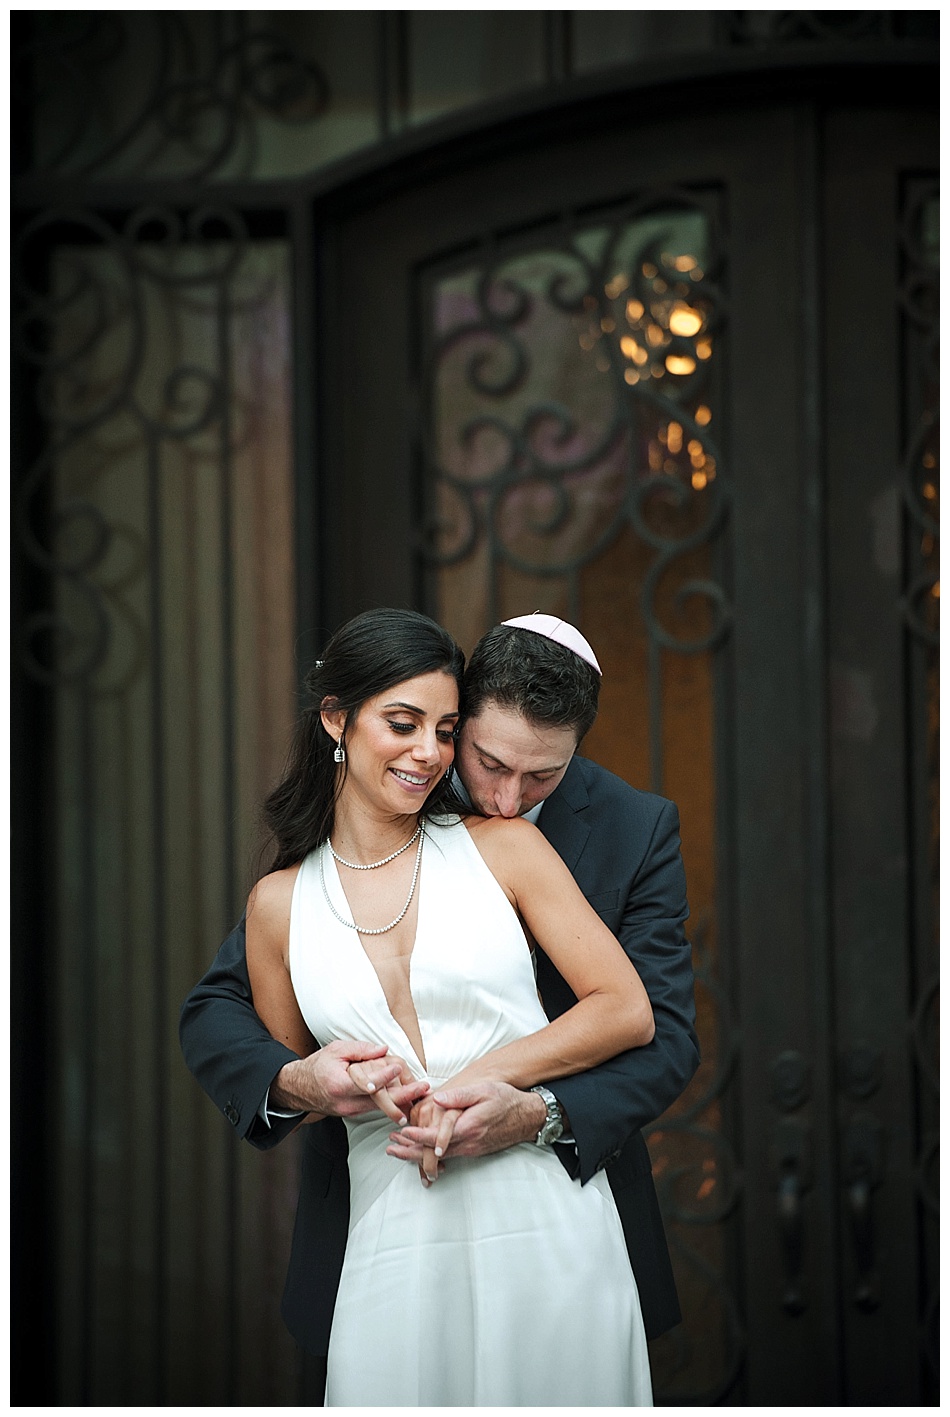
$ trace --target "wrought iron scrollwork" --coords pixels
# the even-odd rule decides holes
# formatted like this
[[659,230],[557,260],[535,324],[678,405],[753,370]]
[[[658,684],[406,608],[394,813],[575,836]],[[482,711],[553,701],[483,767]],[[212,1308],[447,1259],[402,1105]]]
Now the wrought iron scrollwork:
[[293,125],[318,121],[328,107],[329,87],[325,74],[313,59],[300,53],[273,23],[262,25],[248,12],[53,12],[36,13],[29,36],[15,56],[13,71],[22,84],[32,85],[34,172],[102,175],[134,165],[136,172],[202,179],[218,173],[243,146],[245,158],[255,136],[254,122],[262,117]]
[[20,480],[15,503],[15,530],[25,556],[49,580],[50,605],[29,615],[18,629],[18,642],[26,672],[47,685],[95,679],[100,689],[108,673],[125,680],[142,665],[145,631],[128,591],[148,563],[141,532],[124,517],[109,518],[98,495],[97,481],[110,475],[110,462],[125,456],[157,468],[163,445],[192,446],[234,420],[233,397],[219,353],[197,358],[175,334],[190,317],[214,326],[217,312],[228,318],[242,305],[238,273],[247,248],[247,232],[238,212],[209,205],[184,216],[161,207],[139,208],[119,226],[90,210],[49,208],[23,227],[15,251],[14,353],[35,370],[34,401],[46,432],[44,444]]
[[893,40],[900,33],[893,12],[851,10],[847,11],[741,11],[720,13],[720,32],[725,43],[745,45],[802,41],[855,41],[865,39]]
[[[730,490],[722,451],[712,432],[712,355],[726,312],[720,281],[715,198],[706,194],[674,190],[651,193],[599,218],[570,219],[520,242],[490,243],[477,262],[438,280],[424,387],[426,410],[422,438],[433,507],[423,551],[430,565],[446,572],[480,555],[487,561],[485,623],[501,618],[506,574],[564,588],[568,615],[580,619],[581,573],[629,529],[653,555],[641,586],[641,611],[654,653],[700,654],[716,648],[729,633],[733,614],[726,589],[711,572],[710,551],[729,514]],[[661,785],[659,704],[650,729],[654,750],[654,788]],[[650,668],[658,684],[658,661]]]
[[[664,217],[675,227],[677,214],[704,215],[711,245],[715,222],[693,194],[665,193],[629,205],[597,226],[565,223],[533,252],[499,246],[487,254],[465,302],[464,316],[453,320],[440,310],[428,368],[427,463],[438,500],[425,549],[431,565],[456,565],[483,542],[492,565],[490,619],[499,613],[498,573],[505,567],[546,580],[565,577],[577,602],[577,574],[628,526],[657,553],[641,599],[650,634],[665,648],[693,654],[714,647],[727,634],[732,616],[725,589],[708,578],[693,578],[661,609],[661,581],[679,556],[711,542],[725,520],[730,497],[721,452],[709,430],[709,357],[723,317],[723,297],[715,281],[716,252],[710,249],[704,270],[694,254],[665,249],[675,232],[661,228]],[[564,401],[533,395],[533,375],[545,358],[536,336],[560,319],[586,355],[586,366],[571,365],[577,384]],[[441,411],[441,428],[450,428],[454,444],[435,446],[434,428],[449,366],[456,384],[465,381],[464,415]],[[707,632],[692,638],[676,631],[675,617],[689,598],[702,598],[710,610]],[[596,514],[590,515],[590,491],[601,480]],[[610,490],[602,484],[612,462],[615,470]]]

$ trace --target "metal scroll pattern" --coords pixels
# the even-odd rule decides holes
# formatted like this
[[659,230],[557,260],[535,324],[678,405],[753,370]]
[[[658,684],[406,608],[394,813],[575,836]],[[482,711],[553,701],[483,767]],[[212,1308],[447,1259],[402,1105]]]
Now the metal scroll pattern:
[[198,179],[220,174],[223,168],[253,171],[261,122],[299,126],[319,121],[330,99],[326,76],[311,57],[302,55],[281,30],[250,12],[102,12],[35,12],[30,35],[16,55],[13,74],[31,105],[33,129],[32,172],[108,176],[115,172]]
[[562,614],[586,629],[601,656],[613,656],[591,753],[630,781],[669,793],[680,805],[691,901],[698,1022],[704,1063],[686,1094],[651,1131],[650,1146],[684,1313],[684,1325],[652,1350],[658,1401],[715,1402],[732,1392],[745,1355],[744,1335],[729,1277],[730,1222],[741,1184],[725,1115],[737,1048],[716,947],[714,759],[697,745],[712,738],[714,654],[729,632],[733,610],[717,566],[731,489],[716,431],[717,358],[726,316],[715,195],[676,190],[653,193],[600,217],[570,218],[514,241],[491,241],[479,253],[435,273],[428,288],[421,439],[429,513],[424,550],[437,612],[466,648],[500,618],[536,609]]
[[919,1135],[918,1182],[922,1211],[922,1253],[926,1291],[922,1344],[932,1392],[936,1393],[939,1369],[937,1256],[939,1227],[939,1021],[939,601],[939,196],[936,182],[913,178],[905,186],[901,230],[902,263],[900,295],[904,343],[906,441],[901,474],[907,531],[906,584],[903,606],[909,642],[911,693],[911,776],[914,790],[916,851],[917,992],[911,1028],[918,1078]]
[[775,11],[754,10],[734,12],[723,11],[716,14],[723,43],[738,45],[827,41],[892,40],[913,37],[918,29],[930,37],[936,37],[935,27],[927,25],[928,17],[917,12],[908,25],[906,16],[899,11],[874,10],[820,11]]
[[[292,709],[291,573],[280,595],[269,586],[290,533],[286,254],[281,243],[252,243],[237,212],[208,207],[184,215],[160,208],[138,209],[119,224],[91,210],[47,210],[23,227],[16,251],[14,340],[34,405],[18,413],[33,455],[18,471],[13,533],[40,597],[14,634],[21,671],[48,690],[56,806],[47,825],[55,924],[48,970],[55,1007],[51,1131],[55,1161],[50,1185],[57,1237],[57,1374],[63,1403],[114,1405],[234,1402],[239,1383],[241,1307],[227,1235],[239,1233],[241,1196],[281,1182],[277,1169],[237,1185],[237,1165],[181,1065],[173,1027],[179,1004],[239,907],[250,803],[261,794],[246,760],[286,726]],[[284,1248],[282,1206],[258,1195],[259,1232],[271,1250]],[[224,1315],[232,1351],[208,1327],[211,1306]],[[210,1243],[206,1251],[188,1238],[197,1215]],[[266,526],[282,494],[287,505],[283,524]],[[269,723],[256,696],[271,694]]]
[[[671,192],[633,203],[601,224],[567,225],[525,248],[490,247],[479,264],[439,281],[425,389],[428,402],[424,457],[433,500],[426,551],[429,564],[438,568],[441,592],[467,604],[469,624],[461,627],[470,644],[515,599],[519,607],[533,597],[579,621],[584,572],[628,531],[649,556],[638,605],[649,643],[651,778],[655,791],[663,784],[660,653],[698,654],[716,649],[728,632],[733,617],[727,593],[711,571],[708,554],[726,518],[731,494],[711,421],[712,355],[724,314],[714,209],[692,194]],[[683,577],[678,569],[695,563],[697,572]]]

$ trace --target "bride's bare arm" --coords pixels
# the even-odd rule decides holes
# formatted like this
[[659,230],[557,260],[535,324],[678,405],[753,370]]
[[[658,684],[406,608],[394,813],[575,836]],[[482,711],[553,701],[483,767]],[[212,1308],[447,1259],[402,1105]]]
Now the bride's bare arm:
[[[544,1107],[534,1095],[513,1091],[587,1070],[631,1048],[649,1044],[654,1034],[653,1012],[642,980],[617,940],[592,909],[559,856],[534,826],[519,819],[471,819],[467,823],[479,852],[531,932],[576,995],[578,1003],[544,1028],[478,1059],[440,1087],[439,1094],[476,1101],[493,1092],[516,1102],[512,1136],[501,1139],[501,1148],[521,1139],[528,1096],[534,1107],[533,1131],[540,1129]],[[401,1137],[391,1137],[390,1155],[418,1162],[424,1185],[437,1179],[461,1112],[452,1106],[442,1107],[427,1097],[416,1110],[418,1121]]]
[[579,1073],[626,1050],[651,1042],[654,1030],[652,1007],[639,975],[615,937],[588,904],[563,861],[535,827],[519,819],[475,819],[468,823],[475,845],[529,929],[578,998],[574,1006],[540,1031],[496,1050],[452,1079],[453,1088],[476,1079],[490,1078],[524,1088],[543,1081]]

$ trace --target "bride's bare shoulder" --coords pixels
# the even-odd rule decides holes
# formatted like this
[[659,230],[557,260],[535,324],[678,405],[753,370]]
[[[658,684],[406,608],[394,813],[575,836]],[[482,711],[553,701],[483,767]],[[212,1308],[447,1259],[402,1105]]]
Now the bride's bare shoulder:
[[265,935],[286,934],[289,924],[294,885],[300,868],[299,864],[270,873],[259,880],[252,888],[248,897],[246,918],[247,926]]
[[481,817],[473,815],[464,819],[464,823],[479,850],[486,858],[513,853],[520,856],[524,851],[531,852],[537,849],[537,844],[544,846],[544,839],[537,827],[521,818]]

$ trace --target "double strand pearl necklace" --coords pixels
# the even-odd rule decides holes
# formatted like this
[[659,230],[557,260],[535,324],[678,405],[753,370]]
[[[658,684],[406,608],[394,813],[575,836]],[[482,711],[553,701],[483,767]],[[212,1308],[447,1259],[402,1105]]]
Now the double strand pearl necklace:
[[372,870],[384,866],[408,849],[416,840],[423,828],[420,820],[415,831],[405,844],[390,855],[377,862],[366,864],[353,863],[340,856],[334,849],[331,842],[327,841],[331,854],[337,862],[351,869],[358,870]]
[[[408,911],[413,897],[420,869],[422,853],[425,837],[421,822],[417,830],[419,841],[409,894],[402,909],[393,921],[383,927],[372,929],[362,927],[339,914],[332,902],[328,891],[325,874],[325,852],[321,851],[320,858],[321,880],[324,895],[329,909],[338,922],[364,935],[379,935],[389,932],[402,920]],[[336,860],[340,859],[330,846],[330,851]],[[386,864],[379,861],[375,866]],[[373,869],[373,867],[365,867],[362,869]]]

